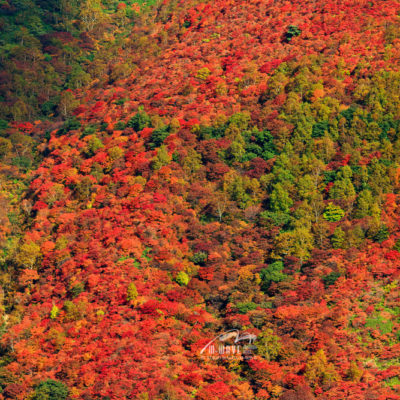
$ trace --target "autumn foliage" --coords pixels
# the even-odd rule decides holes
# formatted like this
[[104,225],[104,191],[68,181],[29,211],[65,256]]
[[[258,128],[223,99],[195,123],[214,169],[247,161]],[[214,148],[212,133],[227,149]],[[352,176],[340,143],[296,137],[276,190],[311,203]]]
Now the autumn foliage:
[[[0,399],[191,399],[206,400],[299,399],[400,399],[400,284],[399,180],[400,174],[399,1],[326,1],[218,0],[210,2],[165,0],[144,8],[133,2],[87,2],[70,27],[81,31],[79,48],[95,46],[97,51],[90,61],[91,79],[62,90],[52,118],[21,123],[11,111],[0,125],[0,312],[1,324]],[[232,328],[258,335],[252,357],[235,359],[203,359],[199,351],[217,335]],[[113,56],[108,60],[100,57],[101,49]]]

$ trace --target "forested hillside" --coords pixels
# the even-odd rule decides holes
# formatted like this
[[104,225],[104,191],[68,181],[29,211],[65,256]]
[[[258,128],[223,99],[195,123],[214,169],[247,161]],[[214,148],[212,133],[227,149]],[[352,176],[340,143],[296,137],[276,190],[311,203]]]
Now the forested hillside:
[[[61,400],[65,399],[222,400],[400,399],[400,1],[228,0],[202,1],[155,0],[146,2],[4,0],[0,2],[0,225],[0,399]],[[216,336],[233,328],[257,336],[251,355],[203,357],[200,351]]]

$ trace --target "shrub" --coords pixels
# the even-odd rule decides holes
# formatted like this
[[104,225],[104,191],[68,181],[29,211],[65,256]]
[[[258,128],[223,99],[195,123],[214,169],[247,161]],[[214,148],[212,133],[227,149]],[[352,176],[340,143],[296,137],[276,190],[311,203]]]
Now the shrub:
[[15,259],[19,265],[24,267],[33,268],[37,260],[41,255],[40,251],[40,247],[35,243],[31,241],[26,241],[18,250]]
[[136,299],[138,295],[138,292],[136,286],[133,282],[131,282],[128,287],[127,290],[127,299],[128,301],[132,301]]
[[137,132],[141,131],[142,130],[147,127],[151,127],[151,120],[149,116],[146,112],[142,111],[139,111],[128,121],[127,126],[132,128]]
[[312,130],[312,137],[315,138],[323,137],[325,134],[325,132],[329,131],[329,122],[327,121],[321,121],[323,122],[319,122],[313,125]]
[[287,42],[289,42],[293,39],[292,38],[300,35],[302,31],[301,30],[301,29],[294,25],[289,25],[286,33],[285,34],[285,38]]
[[265,268],[261,270],[260,275],[262,281],[261,284],[261,289],[265,292],[268,290],[272,282],[273,282],[277,283],[285,280],[288,276],[282,272],[282,271],[284,267],[282,261],[277,261],[269,265],[268,268]]
[[257,354],[269,361],[276,360],[274,359],[278,358],[281,347],[282,347],[278,336],[274,335],[272,329],[265,329],[259,336],[258,334],[256,345],[257,343]]
[[73,130],[77,130],[81,128],[81,124],[79,120],[75,117],[67,119],[62,128],[58,131],[57,130],[57,135],[61,136]]
[[176,280],[177,283],[182,286],[182,285],[186,285],[185,286],[189,283],[189,276],[183,271],[182,271],[178,273],[175,280]]
[[307,362],[305,375],[309,382],[315,385],[315,384],[320,383],[325,384],[332,381],[337,381],[338,377],[333,364],[329,363],[324,351],[321,347],[316,353],[311,356]]
[[84,291],[84,285],[82,283],[78,283],[70,289],[70,291],[72,298],[75,298]]
[[60,97],[58,96],[56,96],[45,102],[41,105],[41,110],[43,113],[44,114],[48,116],[55,113],[57,111],[57,107],[60,101]]
[[36,387],[34,397],[33,395],[33,400],[63,400],[67,399],[68,393],[68,389],[64,383],[50,379],[47,380],[42,382]]
[[194,264],[199,265],[205,265],[205,263],[207,259],[207,253],[201,251],[196,253],[191,257],[191,260]]
[[260,213],[260,220],[261,224],[271,223],[271,224],[275,226],[279,226],[283,227],[291,221],[291,217],[290,214],[279,212],[264,211]]
[[126,126],[126,124],[122,121],[120,121],[116,123],[114,127],[115,130],[124,130]]
[[393,245],[393,249],[399,251],[400,253],[400,239],[397,239],[397,240],[394,246]]
[[65,316],[66,321],[76,321],[80,319],[81,317],[81,312],[78,306],[78,305],[71,301],[66,300],[64,304]]
[[239,313],[244,314],[248,313],[248,312],[253,310],[257,308],[257,305],[253,302],[239,302],[241,303],[237,303],[235,306],[239,312]]
[[324,283],[325,287],[330,287],[328,286],[334,285],[337,280],[341,275],[340,273],[336,272],[331,272],[331,273],[323,277],[322,279]]
[[122,98],[115,101],[116,106],[117,105],[123,105],[127,100],[127,98]]
[[171,161],[172,157],[168,154],[168,150],[166,146],[164,145],[163,145],[158,149],[157,154],[152,161],[151,166],[153,170],[157,170],[164,166],[168,165]]
[[90,155],[94,155],[97,151],[98,150],[104,147],[104,146],[101,140],[96,136],[92,136],[89,141],[87,147],[87,151]]
[[210,71],[207,67],[203,67],[205,68],[202,68],[197,72],[196,77],[197,78],[201,80],[206,80],[209,76],[211,72]]
[[226,126],[222,125],[224,126],[200,126],[197,132],[197,134],[201,140],[202,139],[219,138],[224,136],[226,128]]
[[344,243],[345,239],[345,232],[339,227],[337,227],[334,232],[331,238],[332,247],[336,249],[341,248]]
[[152,149],[154,149],[160,146],[164,143],[164,141],[170,134],[170,127],[168,126],[164,126],[153,131],[153,132],[151,136],[151,141],[148,146]]
[[96,125],[89,125],[85,127],[81,135],[81,138],[94,134],[98,129]]
[[341,220],[345,214],[345,213],[340,207],[330,203],[325,210],[323,216],[327,221],[332,222],[336,222]]
[[59,309],[56,305],[53,305],[53,306],[50,313],[50,318],[52,319],[56,319],[58,315],[60,310]]
[[108,153],[111,159],[112,160],[114,161],[121,158],[123,156],[124,152],[120,147],[116,146],[114,146],[108,150]]
[[381,226],[377,233],[373,236],[374,241],[381,243],[387,239],[388,239],[389,235],[389,231],[387,227],[388,226],[382,225],[384,226]]

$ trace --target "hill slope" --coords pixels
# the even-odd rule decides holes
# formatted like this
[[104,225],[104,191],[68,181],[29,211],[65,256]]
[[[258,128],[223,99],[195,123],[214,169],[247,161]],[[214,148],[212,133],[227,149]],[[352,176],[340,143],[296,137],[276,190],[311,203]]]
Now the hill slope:
[[[117,49],[107,79],[92,80],[85,88],[64,92],[64,121],[13,122],[3,130],[0,146],[5,187],[2,197],[9,211],[2,228],[4,305],[0,385],[3,398],[60,398],[93,399],[399,399],[400,346],[399,287],[400,235],[398,225],[400,146],[399,1],[361,1],[301,2],[232,0],[207,2],[163,1],[142,17]],[[258,335],[252,357],[201,357],[200,350],[214,337],[232,328]],[[30,154],[34,140],[40,142],[37,154]],[[25,156],[33,165],[27,165],[17,159]]]

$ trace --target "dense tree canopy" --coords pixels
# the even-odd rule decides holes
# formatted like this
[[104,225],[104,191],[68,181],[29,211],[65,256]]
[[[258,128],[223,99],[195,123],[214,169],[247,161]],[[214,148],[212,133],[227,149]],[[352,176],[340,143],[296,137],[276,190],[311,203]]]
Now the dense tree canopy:
[[[0,349],[0,399],[240,399],[399,399],[400,304],[399,269],[400,251],[399,212],[400,142],[399,1],[333,0],[329,2],[268,0],[164,1],[46,1],[10,0],[0,3],[0,27],[5,33],[0,42],[0,249]],[[251,356],[201,357],[201,349],[222,332],[236,330],[257,336]]]

